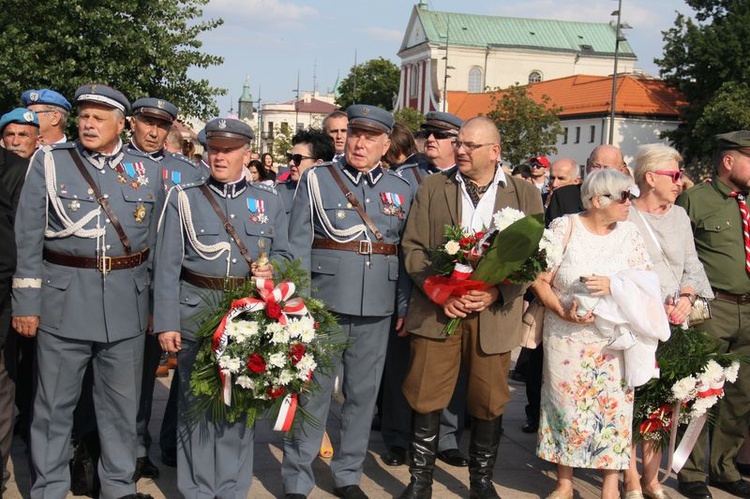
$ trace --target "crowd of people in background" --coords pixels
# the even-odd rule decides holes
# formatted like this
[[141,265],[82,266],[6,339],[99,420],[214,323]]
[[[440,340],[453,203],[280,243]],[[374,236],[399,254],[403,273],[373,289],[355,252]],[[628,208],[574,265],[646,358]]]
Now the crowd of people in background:
[[[252,482],[254,428],[243,421],[188,425],[191,406],[190,377],[200,345],[195,336],[207,295],[220,300],[228,283],[273,277],[277,262],[299,259],[311,278],[313,293],[339,319],[341,347],[331,373],[314,373],[312,381],[321,389],[300,399],[300,407],[316,421],[325,423],[336,384],[343,396],[341,436],[330,463],[335,495],[350,499],[367,498],[359,485],[375,417],[387,449],[381,460],[388,466],[409,466],[410,481],[399,498],[430,498],[436,461],[469,469],[471,498],[496,498],[495,470],[511,373],[511,353],[519,344],[522,312],[532,299],[545,306],[543,344],[522,352],[514,374],[525,378],[528,403],[522,432],[538,434],[538,456],[557,465],[557,484],[549,499],[572,499],[574,468],[602,469],[601,498],[621,497],[618,478],[623,471],[625,498],[670,499],[657,478],[663,450],[643,444],[640,476],[633,437],[634,369],[597,325],[594,303],[605,302],[617,313],[659,302],[652,324],[654,338],[665,341],[670,325],[684,324],[696,298],[713,299],[714,318],[703,325],[725,352],[750,355],[750,217],[745,199],[750,187],[750,131],[732,131],[717,135],[712,178],[695,185],[682,170],[679,152],[662,143],[642,145],[630,167],[617,146],[598,145],[582,166],[569,157],[551,160],[539,153],[514,169],[502,161],[502,138],[492,120],[430,111],[416,132],[395,121],[392,113],[370,105],[354,105],[326,116],[321,129],[298,130],[288,151],[252,151],[254,131],[241,120],[215,118],[197,135],[206,153],[192,158],[174,124],[180,109],[156,95],[131,101],[112,87],[94,84],[81,86],[71,100],[51,89],[25,91],[19,107],[0,116],[0,238],[6,241],[0,253],[0,457],[5,485],[13,431],[28,445],[32,472],[31,497],[64,498],[69,490],[109,498],[148,498],[135,486],[140,478],[159,478],[159,468],[152,460],[149,427],[156,372],[176,368],[160,433],[161,463],[178,468],[178,488],[185,497],[246,497]],[[498,285],[434,304],[422,289],[431,272],[429,250],[443,244],[445,225],[459,225],[474,233],[492,227],[494,212],[507,207],[545,218],[561,256],[532,283]],[[750,497],[750,485],[741,478],[750,468],[750,452],[740,452],[750,424],[750,375],[746,366],[718,406],[711,436],[705,430],[679,476],[679,491],[691,499],[710,499],[708,483],[739,497]],[[317,484],[312,464],[327,440],[325,426],[298,419],[296,431],[285,436],[280,473],[287,499],[306,498]],[[623,297],[612,286],[613,279],[649,280],[653,275],[660,284],[653,294]],[[442,326],[452,318],[463,318],[455,334],[445,337]],[[76,140],[69,142],[66,127],[70,113],[76,114]],[[647,356],[636,369],[648,379],[654,369]],[[271,237],[267,261],[260,258],[259,239]],[[470,428],[467,454],[460,443],[467,420]]]

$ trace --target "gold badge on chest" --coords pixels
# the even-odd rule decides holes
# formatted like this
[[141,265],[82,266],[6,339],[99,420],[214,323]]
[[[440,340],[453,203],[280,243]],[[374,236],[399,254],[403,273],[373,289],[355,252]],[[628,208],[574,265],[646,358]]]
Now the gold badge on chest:
[[135,210],[134,214],[135,222],[140,223],[144,221],[146,217],[147,212],[146,207],[143,203],[138,203]]

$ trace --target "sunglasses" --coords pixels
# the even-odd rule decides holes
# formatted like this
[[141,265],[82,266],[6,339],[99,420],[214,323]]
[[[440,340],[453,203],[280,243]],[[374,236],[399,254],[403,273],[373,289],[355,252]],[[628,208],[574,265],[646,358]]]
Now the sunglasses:
[[536,163],[531,163],[530,166],[533,169],[543,169],[547,168],[543,165],[535,162]]
[[314,158],[300,154],[294,154],[286,153],[287,163],[291,161],[295,166],[299,166],[304,159],[314,159]]
[[630,199],[631,193],[629,190],[622,191],[619,195],[609,194],[602,195],[604,196],[602,197],[606,197],[613,200],[614,201],[624,204],[625,203]]
[[428,139],[431,134],[435,139],[439,140],[450,139],[456,139],[456,133],[437,129],[424,129],[424,137]]
[[672,183],[678,183],[683,175],[683,172],[679,170],[656,170],[651,172],[658,175],[672,177]]

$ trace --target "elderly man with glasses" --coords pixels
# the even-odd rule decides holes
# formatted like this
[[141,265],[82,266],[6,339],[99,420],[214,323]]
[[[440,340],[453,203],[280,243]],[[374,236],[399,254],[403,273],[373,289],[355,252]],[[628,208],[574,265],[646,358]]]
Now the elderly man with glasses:
[[67,141],[65,134],[65,128],[72,106],[64,96],[54,90],[46,89],[30,89],[22,93],[21,99],[23,107],[35,112],[38,116],[40,128],[39,133],[39,141],[40,145],[51,145],[57,143],[63,143]]

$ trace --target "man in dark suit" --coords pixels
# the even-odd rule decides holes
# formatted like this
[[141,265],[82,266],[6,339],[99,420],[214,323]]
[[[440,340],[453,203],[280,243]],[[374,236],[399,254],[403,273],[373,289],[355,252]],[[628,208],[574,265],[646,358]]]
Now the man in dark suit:
[[[441,306],[431,302],[422,290],[426,278],[432,275],[429,256],[430,249],[444,244],[445,225],[460,225],[468,230],[479,231],[492,225],[492,215],[501,208],[511,207],[528,214],[541,214],[543,210],[538,190],[529,184],[506,176],[497,165],[500,154],[500,136],[493,121],[479,116],[464,123],[455,142],[457,170],[447,175],[434,175],[426,178],[417,194],[402,242],[406,269],[416,284],[412,291],[405,327],[412,335],[409,371],[403,385],[404,395],[414,411],[411,440],[411,481],[401,498],[430,497],[441,411],[448,405],[459,374],[457,358],[461,358],[468,378],[467,411],[472,418],[469,452],[470,497],[498,498],[492,482],[493,473],[501,432],[501,417],[510,395],[507,381],[510,365],[510,351],[519,344],[524,285],[499,285],[484,291],[472,291],[462,297],[452,297]],[[464,318],[455,333],[447,338],[442,331],[448,320],[456,317]]]

